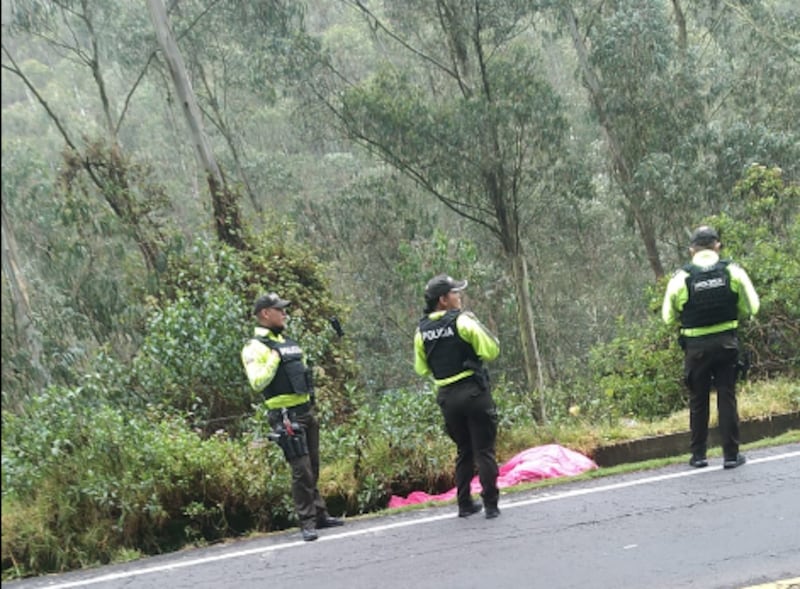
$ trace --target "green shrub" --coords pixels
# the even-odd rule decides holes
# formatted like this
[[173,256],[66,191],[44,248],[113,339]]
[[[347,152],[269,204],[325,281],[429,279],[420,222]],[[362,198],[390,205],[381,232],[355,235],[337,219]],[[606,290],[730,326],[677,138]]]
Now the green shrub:
[[352,471],[358,488],[347,490],[345,499],[349,512],[365,512],[386,506],[390,494],[406,494],[413,490],[437,491],[452,483],[451,469],[445,467],[453,461],[452,443],[444,432],[440,410],[435,401],[435,394],[427,390],[420,391],[398,390],[383,393],[358,409],[348,424],[342,425],[325,432],[322,438],[323,454],[335,458],[335,471]]
[[256,399],[250,391],[240,360],[241,347],[252,334],[254,323],[250,310],[256,297],[272,290],[292,301],[287,334],[301,343],[308,360],[315,368],[315,385],[318,397],[326,406],[333,421],[344,421],[360,401],[347,397],[345,383],[357,380],[355,365],[347,340],[338,340],[329,323],[329,317],[342,315],[344,311],[332,302],[322,266],[304,247],[293,246],[290,227],[280,227],[271,235],[264,235],[251,252],[240,252],[222,245],[198,241],[187,256],[172,261],[160,299],[154,302],[145,340],[133,362],[132,388],[150,402],[176,408],[192,415],[195,422],[208,434],[222,428],[234,435],[242,420],[251,412],[250,403]]
[[633,415],[646,419],[652,419],[668,415],[684,406],[684,393],[682,383],[682,358],[673,330],[661,324],[660,319],[652,319],[647,326],[629,326],[621,319],[619,323],[619,332],[632,334],[618,336],[608,343],[596,346],[590,352],[590,368],[597,378],[595,392],[613,406],[616,416]]
[[227,285],[218,284],[190,294],[177,293],[174,300],[154,312],[149,321],[147,335],[132,365],[131,374],[131,388],[152,404],[159,404],[190,415],[193,422],[208,433],[221,429],[233,430],[240,420],[249,413],[253,397],[242,368],[239,356],[244,339],[251,327],[245,322],[243,309],[247,308],[239,294],[231,292]]
[[740,338],[751,354],[753,363],[751,374],[755,377],[770,377],[779,376],[800,377],[800,184],[784,184],[781,170],[753,164],[734,190],[734,198],[744,202],[746,214],[741,218],[732,218],[724,214],[708,220],[718,228],[725,247],[724,256],[731,258],[747,270],[761,299],[761,311],[753,322],[745,322],[740,331]]
[[233,441],[224,434],[205,438],[187,427],[185,416],[171,416],[158,411],[134,412],[109,405],[86,389],[52,388],[35,400],[24,417],[3,412],[3,494],[4,510],[2,555],[4,574],[10,569],[17,575],[30,571],[39,574],[109,562],[121,551],[134,550],[152,554],[175,549],[187,543],[208,541],[249,531],[282,528],[293,522],[294,514],[289,491],[289,475],[277,446],[253,447],[251,435]]

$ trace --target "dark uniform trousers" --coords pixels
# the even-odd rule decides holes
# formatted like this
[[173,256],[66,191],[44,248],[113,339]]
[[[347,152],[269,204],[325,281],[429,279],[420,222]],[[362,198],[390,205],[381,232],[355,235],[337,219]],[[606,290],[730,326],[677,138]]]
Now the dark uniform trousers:
[[735,332],[726,332],[718,334],[686,339],[684,370],[686,384],[689,390],[690,425],[691,433],[691,449],[693,456],[706,456],[709,422],[710,392],[713,384],[717,391],[717,404],[721,442],[725,458],[735,458],[739,450],[739,420],[735,387],[738,353],[738,339]]
[[[317,522],[329,516],[325,502],[318,491],[318,483],[320,467],[320,457],[319,453],[320,433],[319,423],[312,408],[305,405],[299,411],[289,407],[288,414],[291,422],[299,424],[305,431],[307,438],[308,454],[289,461],[292,471],[292,496],[301,529],[315,529]],[[282,424],[282,415],[280,410],[269,410],[268,415],[269,422],[273,429]]]
[[437,402],[441,409],[447,434],[455,443],[457,447],[456,469],[455,473],[458,503],[460,507],[467,507],[472,505],[470,486],[476,463],[482,490],[483,504],[496,506],[499,494],[497,486],[498,468],[495,456],[495,445],[497,433],[497,416],[496,407],[489,390],[485,390],[474,378],[470,377],[440,388],[437,395]]

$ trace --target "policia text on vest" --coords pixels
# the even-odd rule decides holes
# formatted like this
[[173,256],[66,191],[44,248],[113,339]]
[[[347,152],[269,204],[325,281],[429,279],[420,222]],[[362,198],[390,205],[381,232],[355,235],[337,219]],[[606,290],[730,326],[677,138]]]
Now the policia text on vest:
[[[455,473],[459,517],[468,517],[485,509],[486,518],[492,519],[501,515],[498,506],[499,492],[496,484],[498,472],[495,451],[498,421],[496,407],[490,391],[488,375],[483,363],[495,359],[499,353],[499,344],[496,337],[487,330],[471,312],[462,311],[461,291],[467,286],[466,280],[455,280],[446,275],[437,275],[429,281],[425,289],[425,315],[420,319],[414,339],[415,370],[419,375],[432,377],[447,434],[458,446]],[[471,483],[476,465],[481,486],[482,503],[473,501],[471,495]]]

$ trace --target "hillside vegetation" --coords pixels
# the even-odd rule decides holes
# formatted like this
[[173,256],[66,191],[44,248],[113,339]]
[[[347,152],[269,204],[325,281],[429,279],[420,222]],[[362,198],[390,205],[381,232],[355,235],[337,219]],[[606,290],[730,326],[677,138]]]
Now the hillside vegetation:
[[[2,578],[74,569],[294,526],[288,471],[275,446],[265,443],[264,414],[241,369],[240,349],[252,331],[252,300],[271,290],[292,301],[288,330],[313,364],[323,435],[323,489],[334,512],[352,515],[380,511],[391,494],[451,487],[453,446],[445,437],[429,384],[413,372],[412,340],[429,277],[444,272],[470,281],[463,301],[500,338],[501,354],[490,368],[501,421],[498,453],[502,460],[527,447],[553,441],[589,454],[602,444],[686,426],[685,397],[677,335],[661,323],[659,309],[668,276],[687,261],[689,235],[701,223],[718,228],[728,256],[747,269],[763,301],[760,314],[740,321],[739,335],[749,368],[741,392],[744,417],[796,410],[800,369],[800,74],[797,47],[800,5],[796,0],[693,2],[686,0],[469,0],[360,1],[196,0],[135,2],[131,0],[18,0],[2,3],[2,322]],[[335,316],[344,328],[343,336],[331,328]]]
[[[333,511],[353,515],[384,509],[390,495],[419,490],[439,492],[453,485],[453,446],[443,432],[433,393],[422,381],[419,388],[378,392],[363,389],[355,378],[358,363],[347,341],[339,340],[327,325],[327,317],[340,311],[327,300],[323,267],[309,255],[292,256],[295,249],[266,237],[256,254],[198,245],[194,257],[182,261],[168,274],[174,278],[152,301],[145,338],[132,362],[125,365],[103,353],[75,387],[53,386],[34,396],[18,412],[3,410],[3,569],[6,577],[66,570],[263,531],[282,529],[295,524],[290,495],[290,474],[277,447],[264,441],[266,420],[242,376],[237,353],[250,328],[249,302],[263,276],[281,260],[271,284],[298,305],[292,310],[291,330],[306,347],[317,369],[319,410],[323,423],[323,471],[320,487]],[[655,312],[646,322],[621,322],[618,337],[591,350],[591,372],[582,380],[560,383],[547,391],[547,423],[538,420],[539,397],[508,382],[496,372],[494,388],[500,418],[498,452],[501,461],[535,444],[558,443],[590,455],[598,447],[615,441],[685,429],[688,422],[680,379],[682,355]],[[754,167],[737,189],[755,213],[747,223],[723,216],[711,220],[736,239],[729,249],[751,272],[764,306],[759,316],[740,330],[753,364],[740,393],[742,418],[767,416],[800,409],[798,374],[800,291],[794,287],[800,277],[800,191],[783,185],[778,171]],[[657,308],[661,294],[654,289],[650,306]]]

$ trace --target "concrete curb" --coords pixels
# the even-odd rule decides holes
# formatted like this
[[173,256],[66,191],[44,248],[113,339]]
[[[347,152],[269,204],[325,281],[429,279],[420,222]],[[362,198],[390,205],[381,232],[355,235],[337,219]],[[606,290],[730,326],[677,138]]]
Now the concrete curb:
[[[679,433],[640,439],[597,448],[591,457],[600,467],[608,467],[622,464],[682,455],[689,455],[690,432],[686,431]],[[743,444],[782,434],[793,429],[800,429],[800,411],[754,420],[740,422],[740,440]],[[715,426],[709,430],[709,449],[721,445],[718,430]]]

